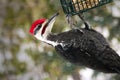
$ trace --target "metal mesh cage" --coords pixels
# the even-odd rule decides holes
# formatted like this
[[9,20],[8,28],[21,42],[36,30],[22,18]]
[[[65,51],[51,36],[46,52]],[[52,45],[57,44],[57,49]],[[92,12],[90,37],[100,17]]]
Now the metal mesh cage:
[[109,3],[113,1],[114,0],[60,0],[64,13],[67,14],[75,15],[80,13],[85,12],[89,10],[103,5]]

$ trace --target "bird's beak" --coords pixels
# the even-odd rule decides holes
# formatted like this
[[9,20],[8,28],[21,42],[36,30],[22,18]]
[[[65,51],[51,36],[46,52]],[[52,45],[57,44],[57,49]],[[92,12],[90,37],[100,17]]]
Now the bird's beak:
[[49,25],[53,26],[54,23],[56,18],[59,14],[58,12],[56,13],[47,21],[46,25],[49,26]]
[[[50,19],[46,20],[46,21],[43,25],[43,29],[42,30],[46,29],[45,30],[45,33],[42,35],[45,37],[50,33],[51,33],[52,28],[56,18],[59,14],[60,13],[55,13]],[[44,29],[44,27],[45,27],[45,28]]]
[[59,14],[58,12],[54,14],[51,18],[47,20],[45,24],[47,28],[47,32],[50,33],[51,31],[56,18]]

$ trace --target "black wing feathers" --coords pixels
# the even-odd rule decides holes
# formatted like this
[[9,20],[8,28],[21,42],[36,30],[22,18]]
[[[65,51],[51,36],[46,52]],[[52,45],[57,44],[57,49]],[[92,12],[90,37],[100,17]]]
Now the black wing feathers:
[[54,36],[54,38],[50,38],[54,41],[59,42],[57,43],[61,43],[64,45],[59,45],[55,47],[56,49],[59,53],[61,55],[67,60],[73,63],[76,63],[84,66],[89,67],[93,69],[98,70],[105,72],[108,72],[115,73],[113,72],[120,73],[120,58],[118,54],[111,48],[110,48],[108,43],[104,37],[99,33],[94,30],[90,29],[89,30],[83,29],[75,29],[73,30],[72,30],[65,32],[59,34]]

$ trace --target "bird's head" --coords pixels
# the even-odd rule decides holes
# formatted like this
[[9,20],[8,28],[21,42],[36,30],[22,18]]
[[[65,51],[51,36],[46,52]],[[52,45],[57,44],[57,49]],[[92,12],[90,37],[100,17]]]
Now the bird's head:
[[30,33],[36,37],[37,39],[42,41],[46,40],[46,38],[49,34],[50,32],[51,34],[51,30],[55,21],[56,16],[60,15],[58,14],[60,13],[58,13],[54,14],[50,19],[45,19],[45,18],[37,20],[34,22],[33,23],[30,29]]

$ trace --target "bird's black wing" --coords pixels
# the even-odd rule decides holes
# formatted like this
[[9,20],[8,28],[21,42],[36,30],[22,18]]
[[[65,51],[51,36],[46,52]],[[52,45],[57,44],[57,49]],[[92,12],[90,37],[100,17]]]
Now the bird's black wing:
[[99,33],[97,32],[93,32],[97,34],[92,34],[91,31],[89,32],[84,33],[84,35],[82,37],[80,43],[81,41],[81,44],[74,45],[74,47],[78,46],[79,45],[79,47],[83,49],[85,51],[90,55],[96,57],[96,59],[97,59],[105,65],[112,70],[117,71],[115,72],[120,73],[120,58],[118,54],[111,48],[109,46],[107,43],[107,42],[103,36]]
[[[66,32],[61,33],[57,35],[52,38],[49,37],[50,40],[60,43],[62,43],[62,46],[61,44],[55,47],[58,52],[62,53],[62,56],[66,58],[68,58],[66,59],[72,62],[76,62],[77,61],[81,63],[86,63],[87,63],[89,57],[89,60],[90,61],[92,61],[91,64],[92,62],[97,65],[98,63],[96,62],[100,62],[101,65],[103,65],[109,69],[107,70],[112,70],[108,72],[115,72],[120,73],[120,58],[116,52],[112,49],[109,46],[109,45],[104,37],[99,33],[93,30],[77,29],[73,29],[75,30],[71,30]],[[77,58],[82,58],[81,60]],[[85,56],[86,58],[86,59],[84,58]],[[92,56],[90,57],[88,56]],[[85,60],[86,62],[84,62]],[[82,64],[84,65],[86,64]],[[95,60],[97,61],[94,61]]]

